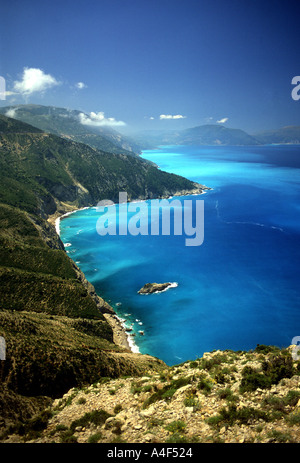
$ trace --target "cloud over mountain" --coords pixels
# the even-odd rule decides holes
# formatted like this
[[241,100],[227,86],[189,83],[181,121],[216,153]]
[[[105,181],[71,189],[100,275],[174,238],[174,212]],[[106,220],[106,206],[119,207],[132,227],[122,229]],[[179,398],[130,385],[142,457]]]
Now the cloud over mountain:
[[81,112],[79,115],[79,119],[81,124],[89,126],[101,127],[102,126],[122,126],[127,125],[122,121],[118,121],[114,118],[106,118],[104,114],[104,112],[90,112],[89,116]]

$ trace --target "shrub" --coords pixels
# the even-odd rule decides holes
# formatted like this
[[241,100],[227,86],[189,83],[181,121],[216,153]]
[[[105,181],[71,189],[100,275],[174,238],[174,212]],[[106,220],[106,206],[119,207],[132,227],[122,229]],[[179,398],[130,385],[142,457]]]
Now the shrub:
[[281,350],[278,347],[274,346],[263,345],[257,344],[256,349],[255,347],[254,352],[266,354],[271,353],[277,353]]
[[177,433],[173,433],[166,441],[166,443],[188,443],[189,441],[186,437],[181,435]]
[[300,395],[300,391],[296,390],[289,390],[285,397],[277,397],[271,394],[264,399],[263,401],[263,405],[269,405],[274,409],[278,411],[285,412],[286,412],[285,407],[288,406],[295,406],[297,403],[299,399]]
[[199,409],[199,401],[195,396],[191,395],[191,396],[186,397],[184,401],[184,405],[187,407],[193,407],[195,409]]
[[215,354],[214,356],[209,359],[206,359],[202,358],[199,367],[201,368],[199,369],[204,369],[208,371],[219,366],[223,363],[227,363],[228,362],[228,358],[227,355],[223,354]]
[[60,442],[63,443],[77,443],[77,439],[73,434],[73,432],[69,429],[68,429],[61,434],[60,438]]
[[80,405],[85,404],[86,403],[86,399],[83,397],[82,397],[78,399],[77,404]]
[[189,365],[190,365],[190,368],[197,368],[198,366],[198,362],[196,361],[191,361]]
[[99,432],[94,434],[89,437],[87,442],[90,443],[95,443],[100,442],[98,441],[102,438],[102,434]]
[[269,388],[271,385],[271,381],[269,377],[259,372],[253,368],[249,366],[246,366],[242,371],[242,379],[240,385],[240,392],[247,392],[256,390],[258,388]]
[[292,426],[292,425],[296,425],[299,426],[300,424],[300,411],[297,411],[290,414],[289,415],[286,419],[287,423]]
[[264,361],[262,365],[262,369],[264,373],[269,379],[272,384],[277,384],[281,379],[286,378],[290,378],[296,373],[293,364],[293,360],[291,354],[282,355],[274,356],[268,361]]
[[104,424],[107,418],[111,417],[113,415],[111,415],[104,410],[100,409],[102,410],[93,410],[95,411],[85,413],[82,417],[76,420],[75,420],[71,423],[70,430],[74,432],[75,428],[79,426],[89,426],[90,424],[94,424],[97,426]]
[[213,387],[213,384],[211,380],[206,378],[205,376],[201,376],[197,386],[199,390],[203,391],[206,394],[210,393]]
[[219,414],[214,416],[207,419],[207,423],[211,425],[228,424],[226,425],[231,426],[237,422],[240,424],[248,424],[254,421],[261,419],[265,421],[270,421],[270,418],[268,414],[262,411],[252,407],[246,407],[238,409],[235,405],[229,405],[228,408],[224,407],[221,409]]
[[169,423],[166,427],[166,431],[167,430],[173,433],[177,433],[184,432],[185,430],[186,425],[183,421],[179,420]]
[[273,430],[267,433],[267,437],[273,441],[280,443],[284,443],[288,442],[293,443],[294,441],[290,433],[284,433],[280,431],[276,430]]
[[162,389],[160,389],[155,392],[147,399],[145,401],[143,405],[143,409],[147,407],[153,403],[160,400],[170,400],[176,391],[178,389],[190,383],[192,379],[191,377],[184,377],[176,380],[172,380],[169,384],[165,385]]
[[226,388],[224,388],[218,391],[217,394],[218,395],[220,399],[226,399],[227,401],[231,401],[235,400],[235,396],[233,394],[232,390],[228,387]]
[[273,354],[269,359],[262,361],[262,373],[256,370],[251,367],[247,366],[242,370],[242,378],[240,386],[240,392],[253,391],[259,388],[265,389],[271,387],[272,384],[278,384],[281,379],[286,378],[291,378],[293,375],[298,374],[298,370],[294,366],[292,356],[287,352],[283,351],[279,355]]
[[122,405],[121,404],[117,404],[114,408],[114,413],[117,414],[123,409]]

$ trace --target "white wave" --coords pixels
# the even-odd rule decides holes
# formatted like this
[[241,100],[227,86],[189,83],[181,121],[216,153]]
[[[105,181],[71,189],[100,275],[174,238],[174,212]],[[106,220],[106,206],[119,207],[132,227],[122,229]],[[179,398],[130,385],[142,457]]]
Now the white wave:
[[219,207],[219,203],[217,199],[215,206],[215,208],[217,212],[217,216],[219,220],[223,223],[228,224],[233,224],[250,225],[263,227],[280,231],[280,232],[285,233],[284,229],[274,226],[257,222],[241,221],[226,221],[221,218]]
[[82,207],[84,208],[77,209],[73,211],[68,212],[59,217],[55,220],[55,226],[56,232],[59,236],[60,234],[60,223],[61,219],[62,219],[74,213],[82,210],[89,209],[89,207]]

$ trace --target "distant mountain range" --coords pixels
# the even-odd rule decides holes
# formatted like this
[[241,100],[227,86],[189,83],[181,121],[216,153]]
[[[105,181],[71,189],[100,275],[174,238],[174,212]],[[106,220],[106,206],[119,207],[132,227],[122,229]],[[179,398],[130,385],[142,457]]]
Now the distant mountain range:
[[82,123],[82,115],[85,121],[89,120],[89,116],[81,111],[42,105],[21,105],[17,106],[9,106],[0,108],[0,113],[29,124],[46,132],[54,134],[66,139],[86,144],[94,148],[111,153],[138,156],[143,149],[151,149],[161,145],[247,145],[276,144],[300,144],[300,126],[292,126],[250,134],[240,129],[229,128],[219,124],[209,124],[182,130],[159,130],[139,131],[128,137],[106,126],[95,126]]
[[287,127],[258,133],[251,135],[244,131],[239,129],[233,129],[218,125],[205,125],[179,131],[145,131],[136,133],[133,137],[144,149],[152,149],[161,145],[233,145],[231,146],[244,145],[279,144],[296,144],[300,143],[300,127]]
[[160,145],[256,145],[261,144],[254,137],[239,129],[232,129],[217,125],[205,125],[179,131],[146,131],[135,134],[135,138],[139,144],[146,148],[150,149]]
[[255,138],[262,144],[300,144],[300,126],[288,126],[276,130],[272,130],[260,132],[255,135]]

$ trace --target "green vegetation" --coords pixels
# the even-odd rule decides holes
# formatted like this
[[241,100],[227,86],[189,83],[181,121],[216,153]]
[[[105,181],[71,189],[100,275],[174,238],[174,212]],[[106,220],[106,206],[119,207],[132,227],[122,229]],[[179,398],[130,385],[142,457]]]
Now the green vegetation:
[[207,419],[207,423],[214,426],[219,425],[233,426],[235,423],[242,424],[247,424],[252,423],[258,420],[270,421],[271,419],[270,415],[263,411],[252,407],[245,407],[239,408],[235,405],[232,404],[227,407],[223,407],[218,414]]
[[170,431],[172,433],[181,433],[185,431],[186,425],[182,420],[177,420],[170,423],[166,426],[166,430]]
[[143,404],[143,408],[146,408],[152,404],[159,400],[163,400],[167,401],[171,399],[175,392],[180,388],[188,384],[192,381],[192,377],[183,377],[176,380],[173,380],[161,388],[156,390],[151,396],[147,398]]
[[298,367],[294,366],[292,357],[290,353],[284,350],[278,354],[272,354],[267,360],[263,360],[260,370],[247,366],[242,370],[242,378],[240,386],[240,392],[253,391],[259,388],[263,389],[270,388],[273,384],[277,384],[282,378],[291,378],[294,374],[298,374]]
[[89,437],[88,442],[89,443],[97,443],[101,440],[102,436],[101,432],[98,432]]
[[99,426],[103,424],[104,424],[107,419],[108,418],[112,416],[104,410],[100,409],[102,410],[94,410],[93,412],[89,412],[85,413],[82,417],[78,419],[73,421],[70,426],[70,429],[73,433],[77,427],[85,427],[89,426],[92,424],[96,425],[94,426]]
[[[21,122],[10,119],[0,115],[0,119],[3,129],[0,133],[1,150],[0,163],[0,179],[2,186],[0,193],[0,203],[4,203],[43,217],[55,213],[60,202],[67,203],[74,207],[94,205],[104,199],[118,200],[119,191],[126,191],[129,199],[160,197],[164,195],[173,194],[183,189],[191,190],[195,187],[194,183],[182,177],[160,171],[145,161],[137,157],[100,151],[83,144],[65,140],[55,135],[43,133],[26,125],[26,131],[20,131]],[[16,132],[12,131],[15,123]],[[4,126],[8,128],[7,133]]]
[[[6,114],[8,110],[15,110],[15,118],[40,129],[45,132],[51,133],[70,140],[83,143],[99,150],[111,153],[131,155],[136,156],[135,152],[139,152],[141,148],[134,142],[122,136],[121,134],[110,129],[98,127],[95,130],[91,127],[81,124],[79,117],[80,111],[66,109],[48,106],[34,105],[30,105],[12,106],[0,108],[0,113]],[[22,132],[22,123],[20,127]]]

